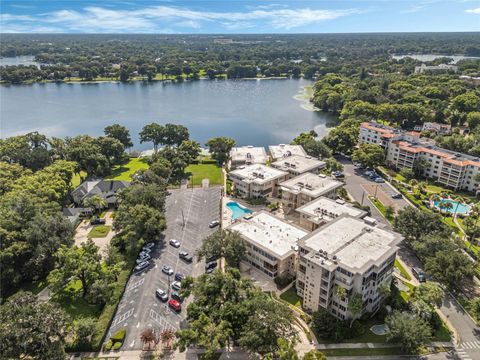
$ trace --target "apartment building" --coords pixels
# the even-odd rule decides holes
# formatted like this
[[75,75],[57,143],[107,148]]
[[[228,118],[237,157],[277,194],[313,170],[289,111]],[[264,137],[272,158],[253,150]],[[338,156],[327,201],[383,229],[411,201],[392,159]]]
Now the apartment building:
[[[354,294],[360,294],[364,303],[361,313],[357,317],[377,310],[382,299],[379,288],[382,284],[389,285],[391,281],[398,245],[403,240],[399,234],[368,224],[364,221],[346,214],[343,214],[298,241],[299,253],[296,287],[297,292],[303,299],[303,307],[310,311],[316,311],[322,307],[338,318],[345,319],[351,318],[352,314],[348,311],[348,299]],[[336,286],[346,289],[346,296],[340,299],[336,294]]]
[[343,186],[343,183],[323,174],[314,174],[308,172],[280,183],[281,195],[281,199],[285,213],[304,205],[321,196],[332,198],[336,198],[336,190]]
[[293,155],[289,156],[283,157],[282,158],[270,164],[273,167],[289,173],[291,178],[300,175],[304,173],[309,172],[317,174],[321,169],[325,168],[326,164],[325,162],[309,156],[306,157],[298,155]]
[[238,192],[240,196],[247,198],[258,198],[272,196],[277,196],[278,192],[278,184],[286,180],[289,173],[261,164],[253,164],[255,165],[241,166],[228,174],[234,184],[234,188]]
[[442,124],[434,122],[425,122],[425,123],[421,125],[417,125],[414,127],[414,131],[427,131],[434,132],[438,134],[446,135],[451,133],[451,125],[447,124]]
[[281,159],[288,156],[297,155],[305,157],[307,156],[307,154],[303,147],[300,145],[282,144],[278,144],[280,145],[270,145],[269,147],[269,151],[271,159],[274,161]]
[[458,66],[454,65],[447,64],[443,64],[428,66],[423,63],[419,66],[415,66],[414,72],[416,73],[433,72],[455,72],[455,74],[458,70]]
[[250,265],[260,270],[267,275],[272,278],[286,274],[295,275],[296,269],[296,262],[298,247],[297,242],[307,234],[306,231],[296,226],[286,222],[266,212],[262,211],[236,222],[226,228],[227,231],[237,231],[245,241],[247,246],[247,255],[245,261]]
[[313,231],[326,223],[331,221],[345,214],[355,218],[364,218],[368,213],[355,207],[341,199],[337,199],[335,200],[322,196],[296,209],[296,211],[300,216],[299,225],[309,231]]
[[230,152],[230,168],[234,169],[240,166],[246,165],[257,164],[267,164],[268,157],[264,147],[256,147],[249,145],[247,146],[237,147],[233,148]]
[[406,167],[412,169],[422,158],[427,166],[424,170],[424,175],[445,186],[457,190],[464,190],[476,193],[479,193],[480,182],[476,180],[476,176],[480,173],[480,158],[456,152],[438,147],[433,142],[421,138],[419,133],[412,131],[408,132],[378,124],[374,122],[362,123],[360,129],[359,142],[378,144],[384,148],[386,152],[386,163],[393,166],[398,169]]

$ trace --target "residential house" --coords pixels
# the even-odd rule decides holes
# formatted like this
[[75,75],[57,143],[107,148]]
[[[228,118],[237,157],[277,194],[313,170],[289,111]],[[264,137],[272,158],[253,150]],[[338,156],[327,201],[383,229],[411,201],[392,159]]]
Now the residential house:
[[126,181],[114,180],[88,180],[85,181],[72,191],[71,195],[75,204],[79,206],[83,205],[84,200],[95,195],[99,196],[105,200],[108,206],[118,206],[118,201],[117,192],[122,190],[130,186],[130,182]]

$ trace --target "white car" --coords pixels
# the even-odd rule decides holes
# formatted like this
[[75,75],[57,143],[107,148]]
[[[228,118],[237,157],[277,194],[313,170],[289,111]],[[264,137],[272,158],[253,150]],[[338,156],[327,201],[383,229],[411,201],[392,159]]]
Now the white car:
[[143,250],[150,249],[150,251],[155,247],[155,243],[154,242],[150,242],[148,243],[143,246]]
[[172,288],[173,289],[177,291],[179,291],[181,288],[181,282],[179,281],[174,281],[171,286]]
[[171,246],[176,247],[174,248],[178,248],[180,247],[180,243],[179,241],[175,239],[171,239],[169,242]]
[[151,259],[150,255],[145,255],[147,256],[139,257],[136,261],[136,263],[139,264],[145,261],[149,261]]
[[165,265],[162,268],[162,272],[168,275],[169,275],[169,276],[174,274],[174,270],[170,267]]
[[149,261],[144,261],[142,262],[136,266],[135,267],[135,271],[140,271],[146,268],[150,265]]

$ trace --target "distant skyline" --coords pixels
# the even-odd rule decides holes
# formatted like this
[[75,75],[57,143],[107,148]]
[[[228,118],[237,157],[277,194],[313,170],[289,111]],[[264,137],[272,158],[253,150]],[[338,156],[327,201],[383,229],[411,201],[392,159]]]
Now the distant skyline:
[[173,0],[145,1],[75,0],[64,1],[50,0],[2,0],[0,7],[0,33],[140,33],[193,34],[221,33],[225,34],[246,33],[345,33],[368,32],[447,32],[480,31],[480,0],[454,0],[392,1],[388,0],[366,1],[351,0],[347,1],[244,1],[240,0],[220,1],[177,1]]

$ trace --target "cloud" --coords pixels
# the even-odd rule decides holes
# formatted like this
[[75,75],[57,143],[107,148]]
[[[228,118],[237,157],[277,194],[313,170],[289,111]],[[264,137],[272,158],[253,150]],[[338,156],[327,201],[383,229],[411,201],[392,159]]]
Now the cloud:
[[480,14],[480,7],[478,8],[470,9],[466,10],[467,13]]
[[160,32],[164,29],[186,28],[199,29],[205,24],[216,25],[220,28],[231,30],[266,26],[278,30],[288,30],[343,17],[361,12],[355,9],[339,10],[328,10],[305,8],[287,8],[281,5],[265,6],[259,6],[242,11],[223,12],[196,10],[190,8],[177,6],[159,5],[127,10],[106,8],[98,6],[89,6],[79,10],[66,9],[30,16],[3,14],[0,24],[7,27],[12,27],[20,25],[28,31],[29,24],[32,30],[41,26],[48,28],[63,29],[64,32],[98,32],[103,33],[114,32]]

